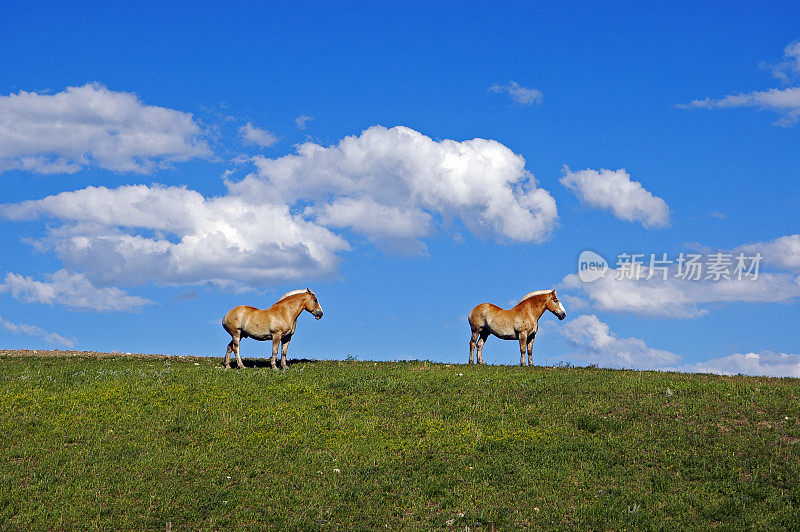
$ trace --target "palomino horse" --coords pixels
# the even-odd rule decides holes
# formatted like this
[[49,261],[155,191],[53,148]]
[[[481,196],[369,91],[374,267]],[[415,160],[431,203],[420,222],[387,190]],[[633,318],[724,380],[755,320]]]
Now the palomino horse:
[[234,351],[239,369],[244,367],[239,351],[240,340],[248,337],[261,341],[272,339],[272,355],[270,360],[272,369],[276,369],[276,358],[279,345],[282,341],[281,367],[285,369],[288,345],[295,331],[297,319],[300,313],[305,310],[312,314],[317,319],[322,318],[323,312],[314,293],[309,289],[293,291],[285,294],[274,304],[267,309],[262,310],[251,306],[238,306],[229,311],[222,320],[222,324],[225,329],[233,338],[228,345],[224,363],[226,369],[230,367],[230,354]]
[[519,340],[521,357],[520,364],[524,366],[525,353],[527,348],[528,360],[528,365],[532,366],[532,350],[534,338],[538,330],[538,321],[545,311],[549,310],[562,321],[566,316],[566,311],[556,295],[555,290],[541,290],[532,292],[523,297],[513,308],[506,310],[489,303],[480,304],[473,308],[469,315],[469,321],[472,333],[470,343],[469,364],[474,364],[473,351],[477,344],[477,364],[483,364],[482,350],[483,346],[490,333],[504,340]]

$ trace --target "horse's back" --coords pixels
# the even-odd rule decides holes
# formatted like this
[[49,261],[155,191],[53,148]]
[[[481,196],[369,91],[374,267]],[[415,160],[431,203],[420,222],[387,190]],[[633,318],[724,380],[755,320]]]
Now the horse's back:
[[468,318],[470,325],[473,330],[481,329],[487,326],[491,316],[502,309],[496,305],[489,303],[483,303],[474,307],[470,313]]
[[230,310],[224,317],[222,321],[223,327],[229,332],[241,328],[247,316],[258,309],[254,307],[246,305],[240,305]]

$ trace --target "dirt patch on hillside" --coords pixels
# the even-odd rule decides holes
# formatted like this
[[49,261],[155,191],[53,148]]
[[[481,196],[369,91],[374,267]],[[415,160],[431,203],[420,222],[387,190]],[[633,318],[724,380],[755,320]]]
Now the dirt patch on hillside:
[[153,354],[113,352],[78,351],[72,350],[61,350],[57,349],[51,350],[4,349],[0,349],[0,357],[76,357],[97,359],[108,358],[131,358],[154,359],[204,360],[207,361],[218,357],[189,356]]

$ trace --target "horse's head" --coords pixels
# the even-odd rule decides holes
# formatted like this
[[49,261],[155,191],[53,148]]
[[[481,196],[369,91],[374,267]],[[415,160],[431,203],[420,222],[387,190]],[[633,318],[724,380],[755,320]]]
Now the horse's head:
[[315,295],[311,290],[307,288],[307,294],[311,297],[308,297],[305,304],[304,309],[313,315],[317,319],[321,319],[323,315],[322,309]]
[[558,299],[555,290],[553,290],[550,295],[547,299],[546,306],[547,309],[557,316],[559,320],[563,320],[566,316],[566,312],[564,307]]

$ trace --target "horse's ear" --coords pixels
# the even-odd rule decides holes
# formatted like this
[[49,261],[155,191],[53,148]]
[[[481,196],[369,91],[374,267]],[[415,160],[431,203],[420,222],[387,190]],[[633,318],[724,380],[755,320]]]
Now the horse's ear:
[[311,288],[308,288],[306,289],[307,293],[311,294],[313,292],[309,289]]

